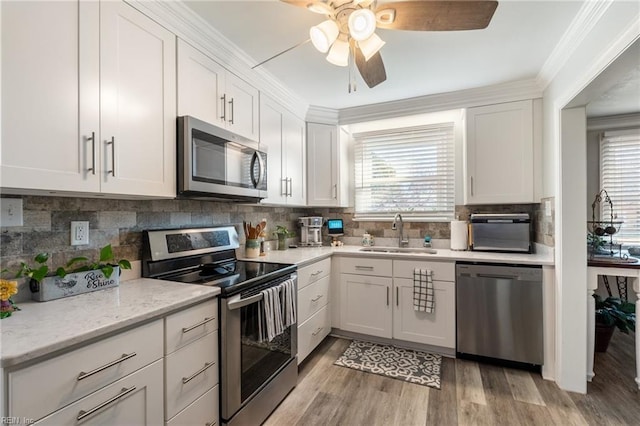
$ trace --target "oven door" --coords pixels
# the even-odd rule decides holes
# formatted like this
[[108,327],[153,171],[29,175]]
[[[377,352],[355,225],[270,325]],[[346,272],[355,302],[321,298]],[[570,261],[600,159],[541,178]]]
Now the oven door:
[[179,192],[184,195],[195,194],[208,194],[222,198],[257,199],[266,197],[267,185],[267,153],[258,150],[258,144],[248,140],[242,139],[228,131],[198,120],[192,117],[180,117],[178,121],[179,125]]
[[259,294],[242,300],[237,296],[221,299],[221,415],[223,420],[227,421],[232,417],[291,362],[295,362],[297,351],[297,325],[293,324],[282,333],[271,341],[260,341],[257,330],[261,323],[260,319],[262,314],[261,303],[262,298]]

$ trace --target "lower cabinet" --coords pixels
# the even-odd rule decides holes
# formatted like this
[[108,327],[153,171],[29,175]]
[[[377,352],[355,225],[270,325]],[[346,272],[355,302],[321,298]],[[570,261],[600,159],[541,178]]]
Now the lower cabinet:
[[[455,266],[453,262],[431,262],[362,258],[340,258],[340,330],[384,338],[390,338],[451,349],[455,347]],[[413,272],[415,268],[431,270],[432,274],[435,298],[434,311],[430,313],[414,310],[413,301]]]
[[331,307],[330,298],[331,259],[328,258],[303,267],[298,270],[298,362],[299,365],[322,341],[329,333],[331,329],[331,322],[330,311]]

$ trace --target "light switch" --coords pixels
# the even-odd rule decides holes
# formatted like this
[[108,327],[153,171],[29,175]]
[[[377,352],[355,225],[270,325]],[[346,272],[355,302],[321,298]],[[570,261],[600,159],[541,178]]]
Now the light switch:
[[23,200],[19,198],[2,198],[0,201],[0,207],[1,213],[0,222],[0,226],[5,227],[14,227],[23,226]]

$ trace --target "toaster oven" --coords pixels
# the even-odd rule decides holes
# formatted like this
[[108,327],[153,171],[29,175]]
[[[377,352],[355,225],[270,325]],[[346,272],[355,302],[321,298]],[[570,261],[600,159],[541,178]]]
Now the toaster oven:
[[520,213],[516,214],[471,214],[470,249],[476,251],[532,253],[531,228],[531,223],[529,215],[525,213]]

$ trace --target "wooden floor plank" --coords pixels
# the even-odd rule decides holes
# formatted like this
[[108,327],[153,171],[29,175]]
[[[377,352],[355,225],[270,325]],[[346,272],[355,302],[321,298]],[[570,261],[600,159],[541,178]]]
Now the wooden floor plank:
[[458,424],[458,406],[456,392],[456,370],[455,366],[456,360],[443,357],[442,361],[441,376],[441,388],[439,391],[435,390],[429,392],[429,398],[427,418],[427,425],[454,425]]
[[580,426],[588,424],[587,420],[583,416],[569,394],[558,387],[556,383],[544,379],[540,376],[533,376],[533,380],[541,395],[547,407],[555,425]]
[[[400,397],[395,416],[392,424],[397,425],[425,425],[426,423],[429,406],[430,389],[425,386],[404,382],[402,386]],[[439,390],[433,390],[433,392],[439,392]]]
[[504,369],[501,367],[488,364],[481,364],[479,366],[487,404],[490,408],[493,414],[496,424],[501,424],[513,426],[517,426],[522,424],[513,403],[514,401],[510,386],[507,380]]
[[520,370],[508,369],[504,371],[511,390],[514,400],[532,404],[544,406],[545,404],[529,372]]
[[469,402],[480,405],[486,405],[486,401],[480,371],[476,362],[458,359],[455,362],[456,374],[457,396],[458,401]]

